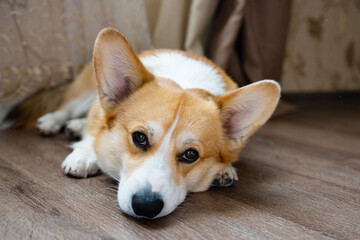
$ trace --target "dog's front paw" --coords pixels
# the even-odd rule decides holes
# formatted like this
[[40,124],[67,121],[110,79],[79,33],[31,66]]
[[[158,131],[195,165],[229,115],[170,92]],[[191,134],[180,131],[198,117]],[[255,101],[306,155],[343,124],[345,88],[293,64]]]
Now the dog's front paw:
[[46,136],[54,135],[55,134],[59,132],[64,124],[64,122],[63,118],[56,113],[48,113],[38,119],[36,126],[41,135]]
[[229,165],[219,173],[217,175],[213,181],[211,186],[220,187],[226,187],[231,186],[234,182],[235,181],[233,180],[238,181],[238,177],[235,169],[231,164]]
[[97,174],[99,170],[99,168],[97,164],[97,159],[95,154],[92,149],[87,150],[82,148],[75,148],[73,152],[66,157],[61,166],[65,173],[66,174],[73,177],[82,178],[86,178]]
[[66,122],[65,128],[65,132],[68,138],[72,140],[78,140],[82,138],[85,128],[86,128],[87,120],[86,118],[82,119],[73,119]]

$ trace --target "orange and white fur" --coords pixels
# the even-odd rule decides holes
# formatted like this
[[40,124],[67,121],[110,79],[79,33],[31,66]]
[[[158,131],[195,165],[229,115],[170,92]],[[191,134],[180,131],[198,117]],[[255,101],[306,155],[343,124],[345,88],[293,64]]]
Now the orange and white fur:
[[[38,130],[44,134],[55,134],[66,124],[67,131],[82,136],[82,140],[73,145],[73,152],[67,156],[62,164],[62,168],[66,174],[78,177],[87,177],[95,174],[100,170],[119,181],[118,192],[118,203],[123,212],[135,217],[156,218],[170,214],[185,198],[187,193],[207,190],[213,182],[219,186],[231,185],[232,181],[238,178],[231,164],[237,160],[246,140],[268,120],[277,105],[280,94],[280,87],[275,81],[265,80],[240,88],[218,67],[206,58],[176,50],[154,50],[145,52],[137,56],[124,36],[115,29],[107,28],[100,32],[94,47],[93,65],[89,64],[67,90],[63,102],[57,111],[45,115],[38,120]],[[87,114],[87,118],[78,118]]]

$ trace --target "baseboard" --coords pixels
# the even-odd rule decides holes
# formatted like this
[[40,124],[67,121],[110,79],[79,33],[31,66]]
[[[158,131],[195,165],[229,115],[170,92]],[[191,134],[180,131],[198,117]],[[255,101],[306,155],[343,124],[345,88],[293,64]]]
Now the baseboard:
[[295,105],[299,107],[312,107],[312,106],[316,107],[321,106],[356,106],[360,107],[360,91],[355,91],[351,92],[340,92],[318,93],[286,93],[282,94],[282,99],[287,102]]

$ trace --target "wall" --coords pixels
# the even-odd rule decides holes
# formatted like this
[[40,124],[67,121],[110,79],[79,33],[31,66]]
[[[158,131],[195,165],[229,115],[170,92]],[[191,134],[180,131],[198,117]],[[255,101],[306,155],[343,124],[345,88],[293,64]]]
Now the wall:
[[284,92],[308,92],[349,91],[360,91],[360,0],[293,0],[292,11],[287,44],[286,55],[283,67],[282,84]]

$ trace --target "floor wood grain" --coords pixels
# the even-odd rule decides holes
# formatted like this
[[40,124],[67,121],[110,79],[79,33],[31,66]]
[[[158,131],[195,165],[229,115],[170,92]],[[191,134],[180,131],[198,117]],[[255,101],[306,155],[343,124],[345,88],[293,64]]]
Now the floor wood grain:
[[234,186],[222,189],[215,188],[203,193],[190,194],[185,202],[172,215],[156,220],[138,220],[128,217],[121,212],[116,201],[116,183],[106,176],[102,175],[87,179],[75,179],[64,176],[60,168],[61,162],[70,151],[68,142],[63,135],[52,138],[42,138],[33,131],[9,130],[0,132],[0,239],[247,239],[251,238],[264,239],[360,239],[360,107],[323,107],[319,108],[301,108],[293,114],[272,120],[253,137],[245,148],[236,166],[240,180]]

